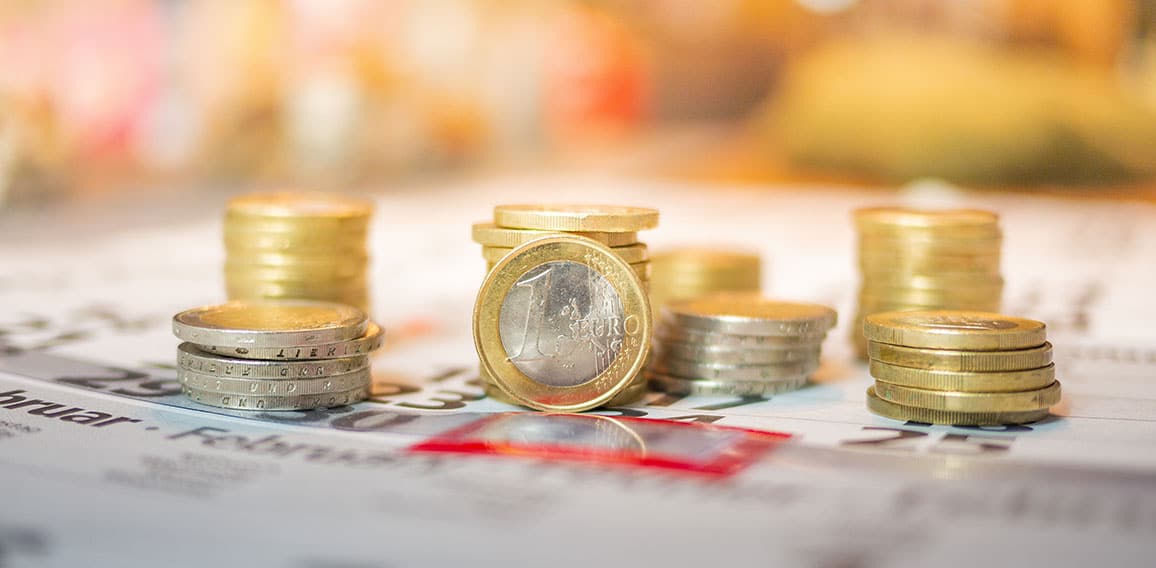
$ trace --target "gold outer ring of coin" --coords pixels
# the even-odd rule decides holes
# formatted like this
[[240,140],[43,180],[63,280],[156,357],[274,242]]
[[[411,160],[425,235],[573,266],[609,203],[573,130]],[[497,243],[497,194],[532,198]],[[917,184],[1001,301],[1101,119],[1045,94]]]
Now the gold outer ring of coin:
[[663,320],[675,326],[713,332],[753,335],[787,336],[805,334],[824,333],[836,325],[836,311],[818,304],[772,301],[753,294],[719,294],[703,298],[678,302],[665,306],[663,310]]
[[1046,325],[1038,321],[995,313],[948,310],[931,310],[927,311],[889,312],[872,314],[865,318],[863,329],[864,336],[869,340],[910,347],[933,348],[963,350],[1011,350],[1037,347],[1046,343]]
[[366,355],[382,346],[385,337],[384,330],[371,320],[367,325],[366,333],[358,338],[342,342],[309,346],[279,347],[269,348],[223,347],[204,345],[196,345],[199,350],[231,358],[271,361],[304,361]]
[[652,371],[647,373],[651,388],[662,392],[690,396],[698,395],[707,396],[717,395],[734,396],[765,396],[784,393],[800,389],[807,384],[808,379],[805,375],[772,382],[762,381],[717,381],[698,379],[688,379]]
[[198,345],[213,345],[225,347],[291,347],[332,343],[354,339],[364,334],[368,325],[368,317],[362,310],[347,305],[327,302],[286,300],[273,302],[235,302],[186,310],[175,315],[172,321],[173,332],[180,339]]
[[868,344],[868,352],[872,360],[895,366],[929,370],[963,372],[1005,372],[1037,369],[1051,364],[1053,359],[1053,349],[1051,343],[1044,343],[1041,347],[1004,351],[971,351],[917,348],[874,342]]
[[1027,391],[1044,388],[1053,383],[1055,378],[1055,366],[1051,364],[1038,368],[1014,371],[955,371],[933,370],[904,367],[892,365],[875,360],[870,361],[870,373],[876,380],[892,384],[927,390],[988,393]]
[[563,204],[555,205],[527,205],[514,204],[495,206],[494,211],[494,223],[502,227],[553,231],[576,232],[590,231],[599,232],[632,232],[654,228],[658,225],[659,213],[656,209],[637,207],[606,205]]
[[1038,421],[1047,417],[1049,413],[1048,409],[1014,412],[956,412],[904,406],[887,401],[878,397],[874,386],[867,388],[867,406],[870,411],[878,415],[895,420],[937,424],[964,426],[989,426],[1023,424]]
[[203,393],[268,396],[300,396],[317,395],[333,392],[344,392],[358,388],[368,388],[372,382],[371,370],[367,366],[350,372],[310,378],[272,379],[263,379],[215,376],[206,375],[186,369],[178,369],[177,378],[182,385]]
[[[477,223],[472,226],[472,240],[485,246],[494,247],[512,248],[545,236],[559,235],[560,231],[552,231],[501,227],[493,223]],[[606,232],[586,231],[584,232],[564,232],[570,234],[590,238],[611,247],[639,244],[638,232]]]
[[[642,282],[632,267],[608,247],[591,239],[568,235],[559,235],[539,239],[520,246],[497,263],[485,278],[477,296],[473,317],[473,335],[478,356],[484,371],[502,391],[521,405],[540,410],[563,412],[578,412],[604,405],[624,390],[643,369],[649,355],[652,336],[652,319],[649,302]],[[523,373],[510,359],[502,344],[499,323],[501,307],[508,292],[525,273],[538,266],[553,261],[567,261],[586,265],[602,275],[613,288],[621,301],[624,316],[622,345],[614,363],[592,380],[570,387],[558,387],[542,384]]]
[[[629,245],[618,247],[610,247],[613,252],[618,255],[626,262],[632,264],[647,262],[649,258],[648,249],[647,245],[641,243],[637,244]],[[512,252],[514,248],[482,246],[482,256],[488,262],[497,262]]]
[[[646,381],[636,382],[630,385],[609,401],[604,405],[610,407],[625,406],[639,401],[649,390]],[[484,389],[486,396],[503,403],[518,406],[522,406],[520,403],[508,396],[499,388],[488,382],[484,382]]]
[[[629,264],[643,283],[644,287],[647,287],[651,279],[651,273],[652,267],[648,261]],[[497,262],[487,262],[486,273],[492,271]]]
[[226,207],[227,214],[243,217],[270,218],[326,218],[339,219],[348,218],[355,219],[370,216],[374,210],[372,201],[341,194],[300,191],[273,191],[271,192],[256,192],[235,197],[229,200]]
[[218,393],[196,389],[185,385],[183,391],[186,397],[198,403],[216,407],[237,410],[273,411],[278,410],[291,411],[344,406],[365,400],[369,397],[369,386],[355,388],[347,391],[333,392],[313,395],[281,396],[242,395]]
[[879,398],[900,405],[944,411],[965,412],[1023,412],[1044,409],[1059,404],[1061,397],[1061,384],[1056,380],[1046,387],[1027,391],[987,393],[927,390],[888,383],[876,379],[875,392]]

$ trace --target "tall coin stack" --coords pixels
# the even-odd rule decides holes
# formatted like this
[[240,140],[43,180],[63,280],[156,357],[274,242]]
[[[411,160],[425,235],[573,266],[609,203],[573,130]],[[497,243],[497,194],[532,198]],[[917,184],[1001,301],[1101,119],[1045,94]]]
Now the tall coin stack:
[[651,286],[650,295],[652,307],[659,314],[663,306],[671,302],[699,298],[721,292],[759,292],[761,288],[761,261],[759,255],[746,251],[721,248],[692,248],[688,247],[668,250],[651,255]]
[[864,333],[869,341],[870,371],[876,382],[867,392],[869,410],[882,416],[899,420],[952,425],[994,425],[1026,423],[1042,419],[1061,398],[1061,387],[1055,376],[1051,344],[1046,342],[1046,328],[1042,322],[993,313],[939,310],[872,314],[866,318]]
[[299,299],[338,302],[369,310],[367,233],[373,204],[366,200],[331,194],[303,192],[271,192],[245,195],[229,200],[224,225],[226,291],[230,300]]
[[369,354],[383,343],[383,331],[360,310],[343,304],[302,301],[236,302],[187,310],[173,316],[173,333],[184,342],[177,347],[178,378],[187,397],[199,403],[236,410],[297,410],[340,406],[367,399],[371,384]]
[[966,210],[925,211],[901,208],[869,208],[856,210],[854,218],[859,237],[859,265],[862,277],[857,318],[852,330],[855,345],[861,359],[866,357],[866,342],[861,333],[863,318],[874,313],[896,311],[944,309],[999,311],[1003,285],[1000,269],[1002,235],[996,214],[988,211]]
[[[639,240],[638,231],[655,228],[658,224],[659,212],[649,208],[597,205],[501,205],[494,207],[494,222],[477,223],[472,226],[472,240],[482,245],[482,255],[487,265],[487,273],[516,248],[537,239],[561,234],[585,237],[607,246],[615,254],[630,265],[639,278],[645,291],[650,291],[651,267],[648,246]],[[606,405],[613,406],[627,404],[641,398],[646,392],[646,378],[640,373],[628,387]],[[497,400],[517,404],[488,381],[487,393]]]
[[827,333],[836,323],[836,312],[828,307],[815,304],[772,301],[751,294],[721,294],[711,297],[673,303],[665,307],[655,333],[656,354],[649,371],[650,385],[655,389],[677,394],[757,396],[776,394],[800,388],[819,367],[822,343]]

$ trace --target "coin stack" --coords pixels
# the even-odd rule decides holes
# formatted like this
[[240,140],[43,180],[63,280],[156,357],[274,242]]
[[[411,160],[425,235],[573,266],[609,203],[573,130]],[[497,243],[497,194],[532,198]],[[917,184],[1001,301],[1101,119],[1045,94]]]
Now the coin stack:
[[297,299],[339,302],[368,310],[369,302],[367,270],[368,264],[367,237],[372,205],[369,201],[339,195],[304,192],[272,192],[245,195],[229,200],[224,222],[224,239],[226,250],[225,277],[228,299],[235,300]]
[[649,371],[650,385],[657,390],[684,395],[722,395],[755,396],[771,395],[800,388],[819,367],[822,343],[827,333],[836,324],[836,311],[823,305],[773,301],[750,294],[720,294],[710,297],[673,303],[664,308],[656,333],[656,354]]
[[663,306],[671,302],[699,298],[722,292],[759,292],[761,288],[761,261],[759,255],[746,251],[723,248],[676,248],[657,253],[651,256],[651,286],[650,295],[652,307],[659,314]]
[[[494,208],[494,222],[473,224],[472,239],[482,245],[482,255],[487,264],[487,273],[491,272],[498,263],[517,248],[534,240],[557,235],[568,235],[584,237],[602,243],[632,268],[639,278],[644,291],[650,291],[651,265],[647,245],[638,240],[638,231],[657,227],[658,210],[636,207],[589,205],[499,205]],[[619,395],[603,404],[609,407],[628,404],[641,398],[647,391],[646,378],[640,373]],[[507,396],[490,381],[486,390],[491,397],[506,403],[522,404]]]
[[279,301],[275,302],[236,302],[192,309],[176,314],[173,319],[173,333],[185,342],[178,346],[178,378],[187,397],[199,403],[236,410],[299,410],[347,405],[368,398],[371,384],[369,354],[383,343],[383,331],[360,310],[343,304],[303,301]]
[[874,313],[896,311],[944,309],[999,311],[1003,285],[999,269],[1002,237],[997,214],[979,210],[957,210],[925,211],[901,208],[869,208],[856,210],[854,218],[859,237],[859,265],[862,277],[857,318],[852,330],[855,347],[861,358],[866,358],[866,342],[861,333],[863,318]]
[[940,310],[883,313],[867,316],[863,331],[869,341],[870,371],[876,382],[867,392],[869,411],[898,420],[951,425],[996,425],[1032,422],[1047,417],[1050,407],[1060,402],[1061,387],[1055,376],[1051,344],[1046,342],[1046,327],[1042,322],[994,313]]

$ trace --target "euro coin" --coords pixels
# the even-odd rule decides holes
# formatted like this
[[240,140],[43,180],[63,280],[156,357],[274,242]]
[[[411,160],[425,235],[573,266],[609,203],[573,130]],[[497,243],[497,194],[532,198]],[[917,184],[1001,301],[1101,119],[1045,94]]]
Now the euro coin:
[[318,345],[283,347],[222,347],[210,345],[196,345],[199,350],[234,358],[273,361],[298,361],[328,359],[366,355],[379,348],[383,343],[385,335],[382,329],[372,321],[367,324],[366,332],[360,337],[346,341]]
[[213,376],[201,374],[191,370],[182,368],[178,369],[178,380],[183,386],[201,393],[223,395],[285,396],[286,397],[342,393],[361,388],[368,388],[372,380],[369,368],[364,367],[347,373],[299,379],[265,379]]
[[483,282],[475,303],[473,330],[475,345],[483,369],[499,389],[523,406],[548,411],[577,412],[606,404],[631,384],[643,368],[650,350],[652,318],[644,287],[634,269],[608,247],[591,239],[568,235],[541,238],[516,248],[495,265]]
[[941,210],[922,210],[898,207],[861,208],[853,213],[853,219],[860,232],[872,233],[915,232],[933,232],[937,235],[946,235],[971,237],[976,236],[983,237],[998,233],[999,216],[991,211],[967,209]]
[[893,403],[878,397],[873,386],[867,389],[867,406],[870,411],[881,416],[902,421],[911,421],[932,424],[940,424],[964,426],[989,426],[1023,424],[1038,421],[1047,417],[1049,413],[1047,408],[1027,411],[1001,412],[970,412],[948,411],[905,406]]
[[748,397],[767,396],[796,390],[806,385],[808,380],[806,376],[799,376],[776,381],[719,381],[692,379],[687,379],[651,371],[648,375],[652,389],[673,394],[692,396],[698,395],[707,396],[733,396]]
[[[618,247],[611,247],[612,251],[628,263],[633,264],[645,262],[649,260],[648,250],[646,244],[635,244]],[[488,262],[497,262],[513,251],[513,248],[507,248],[483,246],[482,251],[483,258]]]
[[338,194],[297,191],[278,191],[252,193],[232,198],[227,205],[227,214],[230,218],[243,219],[271,219],[298,218],[321,219],[337,221],[348,220],[362,220],[372,215],[373,205],[371,201]]
[[[605,406],[610,407],[624,406],[636,403],[643,398],[648,391],[646,380],[640,381],[636,381],[625,388],[617,395],[606,403]],[[490,382],[484,383],[484,390],[487,396],[503,403],[518,406],[522,405],[508,396]]]
[[232,348],[242,347],[252,348],[297,347],[347,341],[359,337],[365,333],[368,322],[366,314],[359,309],[341,304],[310,301],[281,301],[277,302],[235,302],[186,310],[175,315],[173,319],[173,332],[180,339],[198,345],[211,345]]
[[654,370],[663,374],[691,379],[710,380],[724,382],[728,381],[747,382],[772,382],[778,380],[785,380],[813,373],[819,366],[818,359],[787,363],[752,365],[719,365],[669,358],[665,358],[653,366]]
[[215,407],[238,410],[304,410],[344,406],[365,400],[369,395],[369,386],[364,386],[345,391],[332,392],[310,395],[261,395],[220,393],[201,390],[185,385],[183,390],[186,396],[196,402]]
[[1055,366],[1050,364],[1039,368],[1015,371],[952,371],[921,369],[891,365],[873,359],[870,363],[870,373],[876,380],[897,385],[930,390],[970,392],[1008,392],[1033,390],[1043,388],[1055,381]]
[[262,379],[310,378],[349,373],[367,367],[369,363],[367,355],[361,355],[323,360],[303,361],[268,361],[236,359],[202,351],[193,344],[185,342],[178,346],[178,367],[205,376]]
[[[472,238],[474,242],[491,247],[499,247],[512,248],[545,236],[558,235],[559,231],[551,231],[502,227],[498,226],[493,223],[477,223],[472,226]],[[568,232],[571,234],[592,239],[612,247],[625,246],[639,243],[637,232],[587,232]]]
[[1037,347],[1046,343],[1046,328],[1042,322],[994,313],[945,310],[876,313],[866,317],[863,329],[865,337],[869,340],[883,343],[913,347],[962,350],[1011,350]]
[[868,344],[868,354],[873,361],[901,367],[942,371],[965,372],[1001,372],[1037,369],[1047,366],[1052,363],[1052,346],[1049,342],[1038,347],[1006,351],[971,351],[917,348],[874,342]]
[[818,359],[820,355],[820,344],[806,344],[792,348],[765,349],[755,348],[739,348],[728,346],[708,345],[671,341],[660,343],[661,356],[713,365],[760,365],[798,362]]
[[772,301],[755,295],[737,294],[726,294],[673,303],[667,306],[663,313],[664,320],[675,326],[710,332],[747,335],[792,336],[824,333],[836,324],[836,312],[828,307],[814,304]]
[[339,256],[350,254],[365,256],[366,252],[365,242],[368,236],[368,231],[329,232],[300,230],[290,231],[272,231],[255,228],[241,227],[228,224],[224,226],[224,243],[229,254],[252,252],[274,252],[286,254],[321,254]]
[[501,227],[570,232],[633,232],[657,227],[660,212],[654,209],[635,207],[604,205],[499,205],[494,208],[494,223]]
[[934,410],[960,412],[1022,412],[1045,409],[1059,403],[1061,396],[1061,385],[1057,380],[1042,388],[1025,391],[1007,392],[980,392],[938,391],[909,387],[876,380],[875,393],[881,399],[904,406],[924,408]]
[[664,325],[656,331],[656,336],[662,341],[676,341],[689,343],[697,345],[743,348],[791,349],[821,343],[826,337],[826,331],[806,334],[790,335],[747,335],[697,330]]

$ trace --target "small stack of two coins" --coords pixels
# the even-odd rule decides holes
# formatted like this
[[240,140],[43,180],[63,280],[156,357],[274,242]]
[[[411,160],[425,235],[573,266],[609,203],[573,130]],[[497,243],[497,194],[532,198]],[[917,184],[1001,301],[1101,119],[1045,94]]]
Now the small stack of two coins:
[[651,256],[651,278],[650,295],[652,307],[657,314],[665,304],[679,301],[695,299],[723,292],[759,292],[761,288],[761,261],[759,255],[746,251],[721,248],[687,248],[669,249]]
[[1055,376],[1051,345],[1046,342],[1046,328],[1042,322],[993,313],[944,310],[884,313],[868,316],[863,331],[869,341],[870,371],[877,383],[868,390],[868,408],[876,414],[895,419],[949,425],[996,425],[1032,422],[1046,417],[1050,407],[1060,402],[1061,388]]
[[863,318],[874,313],[895,311],[949,309],[993,312],[1000,310],[1003,282],[1000,272],[1002,234],[996,213],[978,210],[925,211],[901,208],[869,208],[857,210],[854,217],[859,239],[859,265],[862,277],[859,298],[859,313],[853,330],[856,349],[861,357],[866,357],[866,342],[860,333]]
[[665,307],[655,337],[656,355],[650,367],[650,385],[657,390],[678,394],[757,396],[770,395],[800,388],[819,367],[822,343],[827,333],[836,323],[836,311],[823,305],[772,301],[750,294],[723,294],[706,298],[675,303]]
[[196,402],[212,406],[240,410],[297,410],[340,406],[367,399],[372,381],[369,360],[369,354],[383,343],[383,331],[360,310],[341,304],[295,301],[256,303],[237,302],[188,310],[173,316],[173,333],[185,342],[178,346],[178,378],[186,395]]
[[228,203],[224,226],[226,291],[230,300],[298,299],[337,302],[368,310],[369,298],[367,235],[373,206],[369,201],[332,194],[300,192],[254,193],[235,198]]

